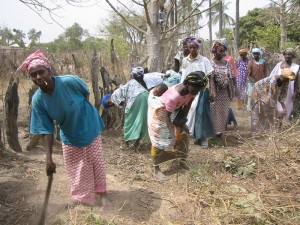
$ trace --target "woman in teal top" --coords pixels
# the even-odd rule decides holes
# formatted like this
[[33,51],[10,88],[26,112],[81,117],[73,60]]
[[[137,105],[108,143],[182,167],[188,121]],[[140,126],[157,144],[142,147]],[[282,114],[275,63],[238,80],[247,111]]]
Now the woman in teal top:
[[30,133],[35,134],[42,134],[46,150],[46,156],[47,160],[46,169],[48,176],[55,173],[56,166],[52,159],[53,138],[54,130],[54,119],[59,124],[64,160],[71,188],[72,200],[67,206],[72,207],[80,203],[91,205],[95,204],[95,197],[97,193],[100,197],[101,203],[105,204],[106,200],[106,181],[101,140],[101,133],[104,127],[103,121],[95,107],[88,101],[89,91],[86,83],[77,76],[72,75],[58,76],[55,77],[51,76],[50,64],[47,58],[39,50],[29,56],[17,70],[28,72],[32,80],[39,88],[33,96],[30,129]]

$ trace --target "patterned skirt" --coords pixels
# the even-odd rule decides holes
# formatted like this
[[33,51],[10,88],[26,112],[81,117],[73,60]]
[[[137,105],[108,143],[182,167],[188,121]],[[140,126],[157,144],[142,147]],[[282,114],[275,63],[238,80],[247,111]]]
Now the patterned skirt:
[[228,120],[230,105],[230,98],[228,89],[217,89],[214,103],[211,104],[211,108],[212,118],[213,123],[215,132],[217,134],[223,133],[226,129],[226,127]]
[[63,155],[64,159],[65,167],[69,180],[71,188],[72,200],[78,201],[89,204],[94,204],[95,200],[95,195],[107,192],[106,191],[106,177],[104,163],[104,158],[102,150],[102,146],[101,135],[99,135],[91,144],[85,147],[79,147],[62,144]]

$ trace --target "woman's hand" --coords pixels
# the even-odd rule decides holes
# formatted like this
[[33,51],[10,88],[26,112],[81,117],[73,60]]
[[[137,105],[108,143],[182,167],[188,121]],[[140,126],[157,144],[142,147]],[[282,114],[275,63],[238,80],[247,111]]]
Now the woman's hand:
[[56,173],[56,164],[51,160],[47,160],[46,166],[46,170],[47,176],[50,176],[54,174],[52,173]]
[[215,100],[215,97],[213,93],[210,92],[209,99],[209,100],[212,104]]

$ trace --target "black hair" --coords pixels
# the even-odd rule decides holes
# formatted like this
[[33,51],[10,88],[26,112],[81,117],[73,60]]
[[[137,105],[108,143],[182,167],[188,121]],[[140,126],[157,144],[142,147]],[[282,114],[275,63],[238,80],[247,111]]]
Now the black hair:
[[208,81],[208,77],[204,75],[206,74],[205,73],[201,71],[194,71],[187,75],[184,81],[183,82],[184,85],[188,85],[204,87],[207,85]]
[[168,90],[168,86],[164,83],[161,83],[157,85],[156,88],[160,88],[158,89],[162,90],[163,93]]

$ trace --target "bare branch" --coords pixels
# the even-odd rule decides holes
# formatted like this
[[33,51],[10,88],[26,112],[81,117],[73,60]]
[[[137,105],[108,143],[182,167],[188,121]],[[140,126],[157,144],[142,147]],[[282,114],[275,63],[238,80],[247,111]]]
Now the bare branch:
[[[169,11],[168,10],[167,16],[165,20],[166,21],[168,21],[170,14],[173,10],[174,9],[175,1],[172,1],[172,4]],[[164,29],[162,30],[166,30],[168,23],[166,22],[164,26]]]
[[148,2],[147,4],[146,0],[143,0],[144,4],[143,5],[145,12],[147,22],[149,25],[149,27],[152,23],[152,22],[150,18],[150,16],[148,10]]
[[131,1],[140,6],[142,6],[144,5],[134,0],[131,0]]
[[123,14],[118,11],[111,3],[109,0],[105,0],[113,10],[113,11],[119,15],[125,22],[139,31],[145,34],[146,34],[146,31],[145,31],[141,29],[135,25],[133,24],[125,18]]
[[[204,12],[208,11],[210,8],[208,8],[204,10],[197,13],[193,13],[202,5],[202,3],[205,1],[203,0],[201,2],[197,4],[193,10],[182,20],[174,26],[167,30],[162,32],[164,34],[171,31],[175,30],[177,28],[187,20],[192,17],[203,13]],[[215,4],[211,6],[211,8],[213,7],[217,4]]]
[[269,0],[275,4],[275,5],[280,6],[276,1],[273,0]]
[[131,10],[123,3],[119,0],[117,0],[118,2],[119,3],[124,7],[132,14],[137,17],[146,22],[146,20],[142,17],[138,15]]

